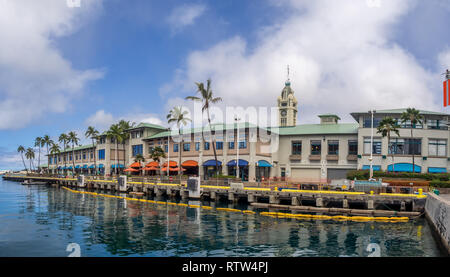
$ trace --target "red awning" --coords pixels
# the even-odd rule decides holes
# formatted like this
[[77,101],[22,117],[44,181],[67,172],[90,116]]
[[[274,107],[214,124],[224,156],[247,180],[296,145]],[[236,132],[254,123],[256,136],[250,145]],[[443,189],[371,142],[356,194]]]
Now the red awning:
[[129,166],[132,168],[137,168],[142,167],[140,162],[135,162]]
[[[173,161],[170,161],[169,163],[169,167],[176,167],[177,166],[177,162]],[[167,163],[166,161],[163,165],[163,167],[167,167]]]
[[186,161],[182,163],[182,167],[196,167],[198,166],[198,162],[191,160],[187,160],[189,161]]

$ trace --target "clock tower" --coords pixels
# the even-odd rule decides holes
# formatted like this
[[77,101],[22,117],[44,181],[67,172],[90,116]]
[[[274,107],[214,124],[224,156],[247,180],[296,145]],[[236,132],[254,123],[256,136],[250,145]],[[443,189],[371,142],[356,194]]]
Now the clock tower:
[[278,97],[279,123],[279,127],[291,127],[296,126],[298,106],[297,108],[298,103],[294,95],[294,91],[292,90],[290,81],[289,76],[289,66],[288,68],[288,77],[284,87],[281,93],[281,96]]

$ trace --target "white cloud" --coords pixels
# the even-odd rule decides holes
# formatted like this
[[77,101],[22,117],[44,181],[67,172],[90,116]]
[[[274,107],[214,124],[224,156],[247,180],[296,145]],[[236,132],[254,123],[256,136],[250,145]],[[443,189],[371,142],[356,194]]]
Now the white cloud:
[[103,110],[98,110],[97,112],[86,119],[85,122],[88,126],[94,126],[95,128],[106,129],[112,124],[116,121],[115,120],[112,114],[108,113]]
[[187,26],[194,24],[194,21],[205,12],[207,6],[200,4],[183,4],[173,9],[170,15],[166,19],[171,28],[173,33],[179,32],[179,31]]
[[70,104],[70,100],[80,96],[88,82],[103,77],[103,71],[94,69],[84,70],[74,69],[69,61],[65,59],[55,46],[54,39],[70,34],[88,21],[101,6],[101,1],[83,1],[80,8],[70,8],[66,5],[66,1],[50,0],[35,1],[31,0],[15,1],[0,0],[0,129],[20,128],[39,118],[44,114],[64,112]]
[[395,26],[410,9],[414,7],[414,2],[404,0],[388,1],[380,1],[380,7],[372,7],[364,1],[343,0],[339,1],[316,1],[288,0],[276,4],[289,7],[290,15],[285,17],[273,26],[267,26],[258,32],[259,39],[253,43],[254,48],[250,49],[245,39],[238,36],[225,40],[206,50],[193,52],[188,56],[185,68],[178,70],[175,79],[170,83],[182,85],[165,85],[161,91],[168,97],[182,97],[195,93],[195,82],[205,82],[207,78],[212,78],[213,92],[224,99],[223,105],[240,106],[275,106],[286,79],[286,65],[290,65],[292,86],[299,102],[300,123],[311,122],[318,122],[317,115],[321,113],[337,113],[347,121],[352,121],[349,114],[353,111],[364,111],[370,108],[401,108],[411,106],[421,109],[440,110],[440,91],[435,91],[435,72],[430,72],[423,68],[410,53],[393,42],[395,37]]
[[125,115],[119,116],[114,116],[112,113],[106,112],[103,110],[99,110],[85,120],[85,124],[89,126],[93,126],[101,132],[108,129],[111,125],[120,121],[120,120],[124,120],[136,123],[136,124],[143,123],[148,123],[153,124],[160,125],[164,126],[166,124],[161,120],[160,115],[150,113],[146,113],[132,112]]

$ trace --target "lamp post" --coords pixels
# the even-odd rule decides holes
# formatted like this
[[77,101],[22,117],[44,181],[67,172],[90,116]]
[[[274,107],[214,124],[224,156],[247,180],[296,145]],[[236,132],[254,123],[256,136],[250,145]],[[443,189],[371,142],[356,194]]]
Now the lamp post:
[[171,132],[169,127],[168,129],[168,152],[167,150],[168,154],[168,158],[167,165],[166,170],[167,168],[167,175],[169,179],[169,172],[170,156],[170,134]]
[[236,141],[237,143],[236,148],[237,146],[236,165],[236,178],[239,178],[239,124],[238,126],[239,122],[240,118],[239,119],[236,115],[235,118],[234,117],[236,123],[237,133],[237,137]]
[[374,113],[376,113],[375,109],[368,112],[371,113],[371,141],[370,158],[369,157],[370,165],[370,174],[369,181],[373,180],[373,137]]

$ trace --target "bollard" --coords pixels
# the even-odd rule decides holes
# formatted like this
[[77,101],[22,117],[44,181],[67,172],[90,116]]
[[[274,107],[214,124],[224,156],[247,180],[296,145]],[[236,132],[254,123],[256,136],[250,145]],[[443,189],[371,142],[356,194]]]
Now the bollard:
[[372,200],[368,200],[367,204],[367,208],[370,210],[373,210],[374,208],[374,201]]
[[252,194],[248,194],[248,202],[251,203],[255,202],[255,195],[251,193]]
[[343,202],[343,207],[344,209],[348,209],[349,207],[348,199],[344,199]]
[[423,189],[420,188],[418,191],[419,193],[419,195],[423,195]]
[[316,206],[319,207],[323,207],[323,199],[321,198],[317,198],[316,201]]
[[374,195],[374,191],[370,191],[370,195],[374,196],[372,195]]

